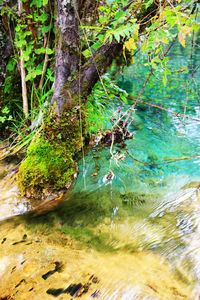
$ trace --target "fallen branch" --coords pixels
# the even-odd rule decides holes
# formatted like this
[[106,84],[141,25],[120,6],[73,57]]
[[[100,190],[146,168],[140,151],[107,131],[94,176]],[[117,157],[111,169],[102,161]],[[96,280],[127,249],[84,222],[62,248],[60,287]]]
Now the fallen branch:
[[[162,161],[167,161],[169,162],[165,162],[168,163],[179,161],[186,160],[200,159],[200,156],[191,157],[183,156],[185,157],[177,158],[170,158],[162,159]],[[164,164],[165,164],[165,163],[161,163]]]
[[179,162],[177,161],[187,160],[200,159],[200,156],[190,157],[185,156],[180,158],[170,158],[162,159],[160,163],[159,162],[157,163],[151,162],[153,163],[147,163],[139,160],[133,157],[131,154],[127,153],[130,158],[137,162],[142,164],[146,166],[153,166],[166,165],[170,163]]
[[[155,105],[141,100],[138,100],[138,102],[140,102],[149,106],[157,108],[164,111],[168,112],[177,116],[180,116],[181,117],[190,119],[200,122],[200,119],[198,118],[183,114],[179,113],[180,112],[175,112],[171,110]],[[133,99],[135,98],[130,97],[126,97],[129,99],[135,100]]]
[[[132,97],[130,96],[126,96],[127,99],[133,100],[137,100],[137,101],[138,102],[142,103],[149,106],[162,110],[175,115],[178,116],[194,120],[200,122],[200,119],[198,118],[183,114],[181,114],[181,113],[170,110],[154,104],[152,104],[142,100],[138,100],[137,99],[137,98]],[[112,93],[116,96],[118,96],[118,94]]]

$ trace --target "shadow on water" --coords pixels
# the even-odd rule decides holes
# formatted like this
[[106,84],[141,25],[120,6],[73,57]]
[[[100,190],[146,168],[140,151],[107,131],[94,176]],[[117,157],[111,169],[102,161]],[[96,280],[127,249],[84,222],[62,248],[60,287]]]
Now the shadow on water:
[[[100,188],[96,191],[89,192],[85,191],[73,193],[71,197],[64,202],[60,207],[53,211],[42,215],[36,216],[26,215],[21,218],[25,221],[27,228],[36,231],[43,229],[46,234],[50,234],[56,231],[70,236],[78,241],[82,244],[89,247],[93,247],[98,250],[109,251],[115,251],[120,249],[117,244],[117,240],[112,234],[112,226],[116,220],[120,221],[127,217],[132,215],[133,209],[141,205],[145,202],[145,194],[136,194],[131,193],[123,194],[113,191],[111,199],[111,184],[109,184]],[[99,227],[103,224],[109,229],[107,230],[103,230]]]

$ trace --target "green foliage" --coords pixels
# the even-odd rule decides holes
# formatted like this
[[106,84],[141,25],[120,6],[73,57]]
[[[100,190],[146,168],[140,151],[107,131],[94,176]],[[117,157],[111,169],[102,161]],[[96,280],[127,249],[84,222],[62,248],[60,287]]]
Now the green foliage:
[[133,37],[131,38],[137,39],[139,26],[138,25],[135,18],[129,18],[130,14],[128,10],[122,11],[123,6],[127,4],[127,1],[109,1],[107,6],[103,5],[98,7],[99,12],[99,19],[98,26],[80,26],[85,31],[86,35],[92,37],[92,42],[87,49],[82,52],[86,58],[91,56],[93,52],[101,46],[108,40],[112,42],[114,37],[117,42],[121,42],[127,39]]
[[[86,36],[89,37],[87,47],[84,47],[83,55],[87,58],[93,55],[93,53],[107,41],[116,41],[119,43],[123,43],[123,55],[126,61],[127,51],[133,56],[138,49],[146,59],[145,65],[154,70],[160,69],[163,71],[162,76],[163,85],[167,85],[169,71],[168,66],[168,58],[163,56],[167,47],[168,47],[176,35],[175,32],[178,32],[178,39],[181,45],[185,47],[187,37],[191,35],[193,31],[197,31],[200,27],[198,17],[199,13],[191,14],[192,7],[189,2],[186,10],[185,7],[185,0],[184,2],[180,0],[172,3],[170,2],[164,5],[155,5],[155,1],[149,0],[141,1],[134,1],[130,6],[128,5],[129,1],[122,1],[108,0],[106,5],[98,6],[99,16],[98,23],[94,26],[82,26]],[[132,64],[135,61],[133,57]]]
[[8,106],[4,106],[4,107],[1,111],[0,119],[0,123],[4,124],[6,121],[11,121],[13,118],[11,114],[11,112]]
[[[53,27],[52,18],[53,18],[50,12],[46,12],[45,6],[40,1],[36,1],[31,3],[31,13],[27,16],[21,19],[16,20],[17,24],[15,28],[15,44],[18,56],[20,49],[22,54],[18,57],[21,59],[24,59],[27,74],[26,81],[32,81],[43,73],[43,60],[45,54],[50,55],[54,54],[54,51],[47,46],[45,40],[50,38],[50,34]],[[27,19],[34,22],[34,26],[30,26],[29,22],[27,22]],[[37,35],[35,34],[37,30]]]
[[[51,3],[52,2],[36,0],[32,1],[30,5],[27,0],[23,0],[23,13],[19,18],[19,12],[17,11],[15,6],[7,5],[4,2],[1,8],[1,16],[6,20],[8,20],[9,36],[13,36],[12,43],[13,52],[8,61],[6,68],[6,76],[4,86],[4,105],[9,108],[11,114],[7,115],[1,112],[0,114],[1,122],[0,126],[4,129],[12,128],[12,131],[23,126],[24,118],[22,104],[20,70],[20,60],[24,59],[24,64],[26,76],[26,81],[29,106],[29,120],[33,123],[39,112],[44,109],[44,104],[52,95],[52,86],[54,79],[54,71],[51,65],[54,60],[54,38],[53,28],[54,18]],[[48,67],[44,67],[45,61],[48,61]]]
[[126,98],[127,94],[125,90],[121,89],[115,82],[110,79],[109,74],[105,74],[102,78],[102,82],[98,82],[95,86],[89,98],[89,100],[87,104],[86,109],[88,112],[89,132],[97,132],[97,130],[105,128],[107,123],[110,119],[110,115],[109,114],[105,117],[107,109],[112,110],[113,102],[123,102],[127,104],[127,100]]

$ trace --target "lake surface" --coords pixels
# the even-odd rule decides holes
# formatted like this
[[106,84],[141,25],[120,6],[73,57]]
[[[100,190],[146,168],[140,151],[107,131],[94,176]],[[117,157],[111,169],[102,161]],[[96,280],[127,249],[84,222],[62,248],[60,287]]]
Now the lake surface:
[[[51,299],[56,296],[60,299],[74,299],[80,297],[84,299],[199,299],[200,295],[200,146],[200,122],[189,118],[185,118],[138,102],[129,130],[134,134],[134,139],[125,141],[125,145],[115,144],[113,148],[97,145],[86,154],[79,162],[79,174],[71,193],[60,207],[42,216],[27,216],[15,217],[2,221],[1,226],[0,268],[1,278],[0,297],[11,296],[5,299],[42,299]],[[163,84],[161,71],[156,71],[145,89],[141,100],[200,119],[200,107],[198,102],[200,79],[200,68],[195,72],[192,79],[185,83],[200,62],[199,47],[194,46],[191,53],[190,47],[185,49],[177,43],[171,50],[169,63],[172,73],[167,75],[167,87]],[[8,162],[1,165],[1,220],[14,215],[22,214],[30,209],[30,204],[24,199],[20,199],[15,184],[13,170],[17,162]],[[118,84],[130,94],[133,98],[137,96],[149,72],[147,67],[142,66],[143,56],[134,65],[124,69],[123,74],[118,77]],[[119,105],[124,113],[135,100],[128,100],[130,104],[114,103],[110,113],[115,111]],[[112,170],[114,177],[107,181],[106,175]],[[197,44],[200,36],[195,36],[195,41]],[[108,128],[112,125],[108,122]],[[42,278],[46,274],[47,279]]]

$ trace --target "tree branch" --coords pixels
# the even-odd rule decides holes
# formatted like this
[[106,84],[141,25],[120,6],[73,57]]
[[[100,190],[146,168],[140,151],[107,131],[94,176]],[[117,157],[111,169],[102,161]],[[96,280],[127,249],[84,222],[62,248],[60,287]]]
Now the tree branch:
[[114,59],[120,52],[122,50],[123,44],[118,43],[114,38],[111,43],[108,41],[96,51],[96,52],[82,68],[81,67],[80,77],[71,84],[70,89],[76,94],[80,87],[80,92],[82,96],[86,100],[87,97],[90,93],[92,89],[99,79],[99,77],[103,74],[104,74],[107,69],[111,64]]

